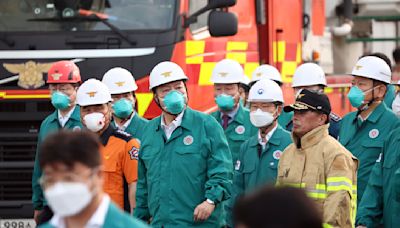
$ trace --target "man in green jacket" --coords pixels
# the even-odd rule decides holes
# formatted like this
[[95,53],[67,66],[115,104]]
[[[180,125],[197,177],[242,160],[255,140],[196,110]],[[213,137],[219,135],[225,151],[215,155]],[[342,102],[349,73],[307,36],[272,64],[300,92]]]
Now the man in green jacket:
[[238,158],[240,147],[244,141],[257,133],[257,129],[250,123],[249,110],[245,109],[240,103],[240,96],[239,92],[240,84],[245,76],[243,72],[243,69],[239,63],[233,60],[225,59],[217,63],[212,73],[211,80],[214,84],[214,92],[215,100],[219,110],[211,114],[223,127],[232,155],[232,161],[234,165]]
[[[282,153],[291,142],[291,138],[290,133],[285,130],[279,125],[277,120],[282,110],[282,106],[284,102],[282,91],[278,84],[271,80],[267,79],[261,79],[251,87],[248,100],[250,104],[250,119],[253,125],[259,129],[258,133],[247,140],[243,143],[240,150],[239,157],[235,164],[233,196],[227,209],[227,213],[231,214],[233,204],[235,203],[237,196],[247,193],[263,185],[274,185],[277,177],[277,169],[279,160]],[[230,214],[228,216],[229,226],[233,227]]]
[[390,135],[385,142],[380,156],[376,161],[371,173],[366,189],[359,205],[356,223],[359,227],[379,227],[382,221],[385,228],[395,228],[400,227],[400,222],[399,218],[400,214],[400,204],[399,200],[400,190],[399,180],[400,156],[400,128],[396,128]]
[[378,159],[385,141],[392,130],[400,126],[399,120],[392,111],[388,109],[383,101],[386,91],[386,85],[391,81],[391,71],[389,66],[380,58],[373,56],[366,56],[359,59],[352,72],[354,78],[352,82],[353,86],[347,95],[352,106],[359,110],[349,113],[343,118],[339,136],[339,142],[355,156],[359,159],[358,180],[357,193],[358,205],[362,197],[368,182],[371,170],[377,159]]
[[177,64],[168,61],[157,64],[150,74],[150,89],[154,94],[154,99],[162,111],[161,116],[149,121],[145,131],[139,155],[138,176],[135,216],[146,221],[151,220],[152,227],[219,227],[223,226],[222,207],[222,202],[229,199],[231,195],[232,179],[233,173],[232,160],[228,145],[222,129],[215,119],[208,115],[190,109],[187,105],[188,98],[185,81],[188,79],[183,71]]
[[114,204],[108,195],[104,193],[103,188],[104,176],[101,170],[101,143],[98,136],[87,131],[77,132],[60,131],[56,134],[49,136],[44,142],[41,147],[42,156],[40,161],[40,165],[43,170],[43,174],[40,180],[45,195],[49,205],[54,212],[54,215],[49,222],[39,226],[44,228],[51,227],[64,228],[89,227],[122,228],[126,227],[141,228],[149,227],[147,225],[123,212]]
[[148,121],[140,116],[138,114],[134,109],[136,103],[136,99],[135,92],[138,88],[136,83],[131,73],[127,70],[123,68],[119,67],[115,67],[106,72],[103,77],[102,82],[107,85],[111,94],[113,101],[112,110],[113,108],[113,124],[121,130],[127,132],[133,137],[142,140],[144,130]]
[[79,84],[81,80],[79,69],[72,61],[59,61],[52,65],[48,72],[48,77],[47,81],[51,95],[51,102],[56,110],[43,121],[40,127],[35,160],[32,181],[32,199],[34,210],[34,218],[37,223],[40,223],[48,219],[52,215],[51,211],[47,206],[39,180],[42,174],[39,164],[40,160],[40,146],[42,142],[47,136],[50,133],[63,129],[80,130],[82,126],[80,119],[80,110],[76,103],[76,95]]

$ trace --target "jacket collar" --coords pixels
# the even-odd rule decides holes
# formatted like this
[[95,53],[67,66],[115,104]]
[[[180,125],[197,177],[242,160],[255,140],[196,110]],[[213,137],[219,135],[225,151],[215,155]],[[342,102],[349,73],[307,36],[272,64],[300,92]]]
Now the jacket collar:
[[325,125],[320,126],[312,130],[303,136],[304,137],[299,138],[295,135],[292,132],[292,139],[294,143],[298,149],[305,149],[314,145],[320,142],[321,139],[327,136],[328,136],[329,132],[328,133],[329,124],[325,124]]
[[380,118],[383,114],[384,112],[388,111],[388,109],[385,103],[383,101],[375,108],[367,119],[367,121],[369,121],[373,123],[376,123]]
[[[74,109],[70,117],[68,118],[76,121],[78,121],[80,122],[81,119],[80,118],[80,108],[77,104],[74,108]],[[58,111],[57,109],[51,114],[49,115],[51,123],[53,121],[58,121]]]
[[106,146],[110,137],[112,136],[115,130],[115,127],[111,124],[109,124],[109,125],[105,131],[101,134],[100,139],[101,142],[103,146]]
[[[281,138],[282,138],[280,133],[283,131],[282,127],[278,124],[277,123],[277,127],[275,131],[272,135],[272,137],[268,140],[267,144],[270,144],[278,146],[281,142]],[[250,144],[252,147],[256,147],[259,144],[258,139],[258,134],[260,133],[257,133],[257,134],[251,137],[250,140]]]

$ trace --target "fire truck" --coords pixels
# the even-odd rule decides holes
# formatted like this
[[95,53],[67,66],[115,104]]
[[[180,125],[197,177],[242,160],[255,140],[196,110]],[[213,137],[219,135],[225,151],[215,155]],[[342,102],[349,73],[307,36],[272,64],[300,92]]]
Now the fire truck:
[[[350,37],[355,23],[352,16],[355,7],[351,1],[295,0],[109,0],[1,0],[0,5],[0,218],[32,218],[31,191],[31,178],[38,131],[41,121],[54,110],[49,101],[50,95],[45,83],[47,70],[53,62],[66,59],[74,61],[80,68],[83,79],[100,78],[108,69],[118,66],[128,69],[133,73],[139,87],[136,93],[138,114],[150,119],[158,115],[160,111],[154,102],[152,92],[148,90],[148,76],[152,68],[161,61],[169,60],[178,63],[184,70],[189,78],[188,82],[189,104],[192,108],[209,113],[216,108],[213,97],[213,88],[210,80],[211,72],[216,63],[226,57],[240,62],[248,78],[259,64],[266,63],[276,66],[282,73],[285,102],[293,102],[293,92],[290,85],[291,78],[297,66],[306,60],[320,63],[328,73],[334,73],[334,68],[341,69],[341,75],[329,75],[327,92],[335,112],[342,116],[352,109],[345,98],[350,82],[350,77],[343,74],[356,59],[347,60],[349,66],[345,70],[346,57],[333,50],[344,50],[353,55],[361,55],[367,41],[368,37]],[[330,28],[326,12],[329,7],[334,9],[330,16],[336,20]],[[375,17],[363,15],[360,22],[376,21]],[[342,66],[333,66],[332,59],[342,60]],[[360,0],[358,3],[367,5],[374,1]],[[360,12],[370,12],[373,8],[361,8]],[[392,18],[379,18],[385,20],[397,21]]]

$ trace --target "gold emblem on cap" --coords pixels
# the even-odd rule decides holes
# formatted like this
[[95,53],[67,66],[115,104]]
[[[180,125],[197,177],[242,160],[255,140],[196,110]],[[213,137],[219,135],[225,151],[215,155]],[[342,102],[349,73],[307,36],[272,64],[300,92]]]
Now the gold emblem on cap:
[[52,80],[59,80],[62,75],[61,73],[55,73],[50,76],[54,79]]
[[298,99],[299,99],[303,97],[304,96],[306,95],[304,94],[297,94],[299,95],[295,98]]
[[87,92],[87,93],[89,96],[90,97],[94,97],[97,92],[95,91],[91,92]]
[[228,73],[226,72],[221,72],[218,74],[222,77],[224,77],[228,75]]
[[356,65],[355,68],[357,70],[361,69],[363,66],[360,65]]
[[165,77],[170,77],[172,72],[170,71],[166,72],[165,72],[160,75],[163,75]]
[[115,83],[118,87],[122,87],[125,83],[125,81],[121,81],[123,82],[115,82]]

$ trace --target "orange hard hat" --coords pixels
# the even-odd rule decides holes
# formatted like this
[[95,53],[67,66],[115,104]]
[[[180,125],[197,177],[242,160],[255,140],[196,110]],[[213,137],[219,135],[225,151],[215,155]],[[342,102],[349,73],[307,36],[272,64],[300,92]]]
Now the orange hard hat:
[[65,60],[63,61],[59,61],[54,63],[50,68],[48,72],[47,83],[77,83],[81,82],[80,70],[79,69],[74,62]]

